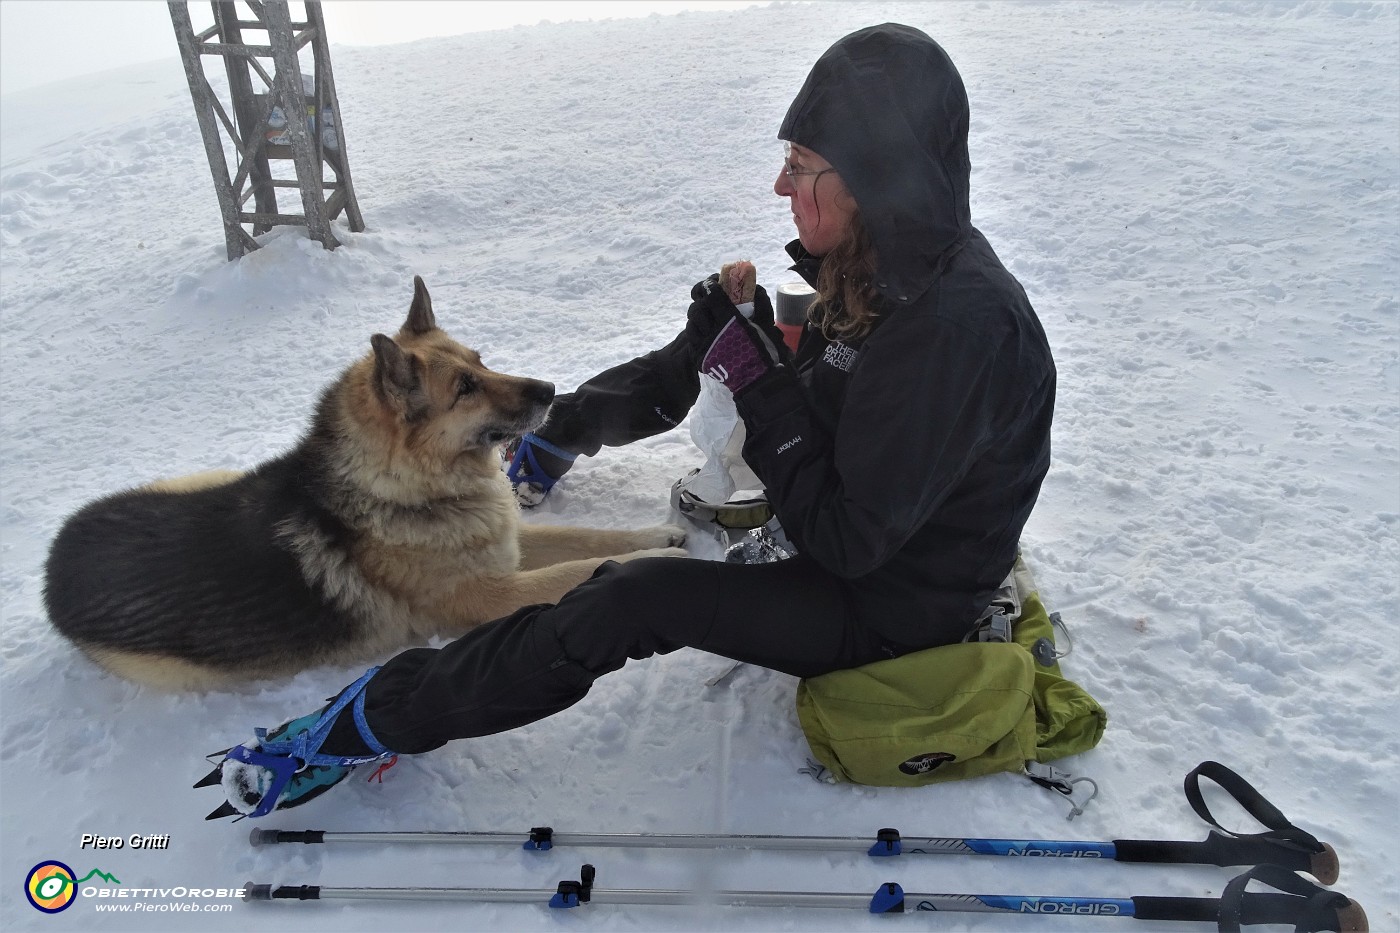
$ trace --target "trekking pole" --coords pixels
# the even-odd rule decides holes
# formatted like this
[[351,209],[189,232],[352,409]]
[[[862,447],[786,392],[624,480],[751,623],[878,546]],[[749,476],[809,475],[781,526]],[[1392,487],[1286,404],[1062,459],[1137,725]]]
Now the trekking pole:
[[[1368,919],[1359,904],[1338,892],[1329,891],[1277,866],[1260,866],[1232,880],[1220,898],[1130,896],[1126,898],[906,893],[898,883],[883,883],[872,895],[824,891],[754,891],[679,889],[594,889],[595,868],[584,864],[579,880],[561,881],[556,889],[464,888],[392,888],[293,886],[247,883],[242,897],[246,901],[307,900],[369,900],[460,901],[546,904],[552,908],[573,908],[592,903],[662,906],[798,907],[860,909],[879,914],[927,911],[981,913],[1045,914],[1080,917],[1116,917],[1162,921],[1215,922],[1222,933],[1237,933],[1242,925],[1291,924],[1303,932],[1368,933]],[[1276,888],[1276,893],[1245,892],[1251,879]]]
[[[1339,860],[1334,848],[1298,828],[1243,779],[1219,763],[1205,762],[1186,776],[1186,798],[1198,814],[1216,829],[1202,842],[1123,839],[1106,842],[936,837],[905,837],[895,828],[880,829],[874,838],[769,835],[630,833],[591,834],[556,832],[549,826],[533,827],[528,834],[495,831],[331,832],[315,830],[293,831],[254,829],[249,840],[255,846],[289,843],[413,843],[475,845],[521,844],[527,850],[546,851],[555,846],[863,852],[876,858],[908,854],[1053,858],[1167,864],[1200,864],[1226,867],[1272,864],[1294,871],[1305,871],[1324,884],[1334,884],[1339,876]],[[1235,834],[1220,826],[1204,803],[1198,784],[1202,776],[1218,783],[1269,831],[1256,834]]]
[[881,828],[874,838],[759,835],[633,833],[596,834],[555,832],[551,827],[533,827],[528,834],[505,832],[359,832],[252,830],[251,841],[254,846],[291,843],[316,844],[353,843],[395,844],[402,843],[488,846],[519,843],[526,850],[547,851],[555,846],[576,847],[771,850],[863,853],[875,857],[906,855],[971,855],[1231,866],[1274,864],[1295,871],[1305,871],[1326,885],[1337,882],[1340,864],[1332,847],[1323,843],[1321,852],[1313,854],[1272,841],[1227,837],[1213,832],[1202,842],[1119,840],[1106,842],[933,837],[903,837],[896,828]]

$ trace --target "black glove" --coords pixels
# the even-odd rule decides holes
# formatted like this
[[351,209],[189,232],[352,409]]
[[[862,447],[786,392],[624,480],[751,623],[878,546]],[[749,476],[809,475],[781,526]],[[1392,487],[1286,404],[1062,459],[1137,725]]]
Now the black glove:
[[[720,284],[718,275],[714,275],[693,287],[692,294],[693,301],[687,313],[686,333],[688,341],[697,354],[699,372],[724,383],[736,395],[783,361],[786,348],[779,335],[776,341],[765,331],[772,330],[773,311],[765,291],[759,286],[755,291],[754,321],[744,318],[727,296]],[[755,322],[765,320],[769,325],[768,329]]]
[[[725,293],[717,273],[692,287],[692,303],[688,311],[685,332],[691,346],[701,352],[712,343],[717,332],[734,315],[742,316]],[[784,362],[792,355],[783,341],[783,334],[776,327],[773,307],[765,289],[756,285],[753,314],[748,320],[757,325],[778,349]]]
[[712,274],[706,279],[694,285],[691,292],[692,304],[688,307],[685,331],[688,343],[699,354],[708,348],[721,328],[734,316],[740,316],[738,310],[725,293],[718,274]]

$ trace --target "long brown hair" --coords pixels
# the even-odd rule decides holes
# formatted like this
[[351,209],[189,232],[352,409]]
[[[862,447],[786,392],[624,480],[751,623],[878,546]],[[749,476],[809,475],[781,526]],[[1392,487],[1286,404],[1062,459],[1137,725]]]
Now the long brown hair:
[[879,295],[875,287],[877,260],[874,244],[857,208],[851,216],[846,236],[822,258],[817,283],[817,297],[809,310],[809,318],[827,340],[846,340],[862,338],[870,332],[878,316]]

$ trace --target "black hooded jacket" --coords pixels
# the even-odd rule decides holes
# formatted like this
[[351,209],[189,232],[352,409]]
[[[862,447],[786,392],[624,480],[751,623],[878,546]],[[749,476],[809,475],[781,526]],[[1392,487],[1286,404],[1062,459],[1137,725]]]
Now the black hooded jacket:
[[[811,149],[831,163],[855,199],[878,254],[879,318],[874,330],[862,340],[829,343],[809,325],[793,363],[776,369],[735,399],[748,430],[743,456],[765,484],[776,514],[801,553],[848,582],[853,604],[863,621],[894,642],[914,646],[954,640],[974,622],[1014,563],[1021,534],[1048,468],[1056,373],[1045,336],[1024,291],[969,220],[968,100],[960,77],[944,51],[922,31],[887,23],[844,37],[819,59],[786,116],[778,137]],[[794,269],[814,284],[819,261],[793,242]]]
[[[863,623],[901,646],[921,647],[958,641],[974,622],[1014,564],[1019,539],[1049,465],[1055,370],[1043,331],[1023,290],[969,220],[968,102],[960,77],[943,50],[926,35],[906,26],[888,24],[858,31],[837,42],[816,64],[782,124],[779,137],[812,149],[831,163],[856,200],[878,254],[879,319],[873,332],[860,341],[828,342],[809,324],[794,360],[762,378],[735,400],[748,432],[743,456],[762,480],[785,530],[804,556],[847,581],[852,606]],[[671,429],[684,417],[698,395],[697,353],[682,333],[667,347],[606,371],[555,402],[541,434],[564,449],[590,455]],[[795,241],[788,248],[798,272],[814,285],[820,263]]]

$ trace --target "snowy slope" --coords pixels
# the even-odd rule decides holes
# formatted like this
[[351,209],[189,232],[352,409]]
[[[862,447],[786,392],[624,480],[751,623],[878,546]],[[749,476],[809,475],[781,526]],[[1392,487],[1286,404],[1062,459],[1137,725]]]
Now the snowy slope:
[[[244,882],[545,887],[595,861],[601,885],[866,890],[887,879],[924,892],[1218,895],[1230,870],[953,859],[876,863],[849,856],[299,847],[249,848],[246,823],[203,823],[217,796],[188,787],[208,768],[200,756],[313,707],[359,672],[328,668],[230,693],[163,696],[102,674],[48,628],[40,600],[46,545],[65,517],[90,498],[155,477],[252,465],[295,442],[321,386],[405,314],[415,273],[427,279],[441,323],[500,369],[574,385],[600,369],[662,344],[679,329],[689,285],[729,258],[752,257],[768,285],[790,280],[780,248],[792,235],[787,207],[769,190],[781,157],[773,132],[812,61],[846,31],[889,19],[921,27],[945,45],[964,75],[972,102],[973,218],[1026,287],[1047,329],[1061,371],[1054,463],[1023,545],[1047,599],[1077,635],[1066,670],[1103,701],[1112,719],[1102,746],[1069,765],[1099,780],[1101,797],[1072,825],[1060,800],[1010,775],[910,791],[822,785],[796,773],[807,752],[792,709],[793,679],[750,667],[709,688],[723,662],[691,650],[626,667],[569,712],[515,733],[456,744],[262,825],[322,829],[455,829],[869,834],[887,824],[910,834],[1058,838],[1205,838],[1180,795],[1181,776],[1207,757],[1229,763],[1342,854],[1341,889],[1365,904],[1375,930],[1400,930],[1400,876],[1389,845],[1400,835],[1397,583],[1400,578],[1400,6],[1368,4],[828,4],[516,29],[370,49],[333,47],[349,157],[368,228],[331,253],[283,228],[242,261],[227,264],[207,167],[179,66],[134,68],[0,98],[0,593],[0,925],[7,929],[851,930],[911,922],[797,909],[601,908],[561,915],[536,906],[236,903],[227,914],[97,913],[95,898],[49,918],[20,895],[29,868],[49,858],[115,875],[125,887],[240,887]],[[665,519],[669,484],[699,461],[685,430],[582,461],[534,521],[631,526]],[[959,916],[925,921],[936,929],[1080,929],[1075,919]],[[81,834],[169,834],[168,850],[84,851]]]

